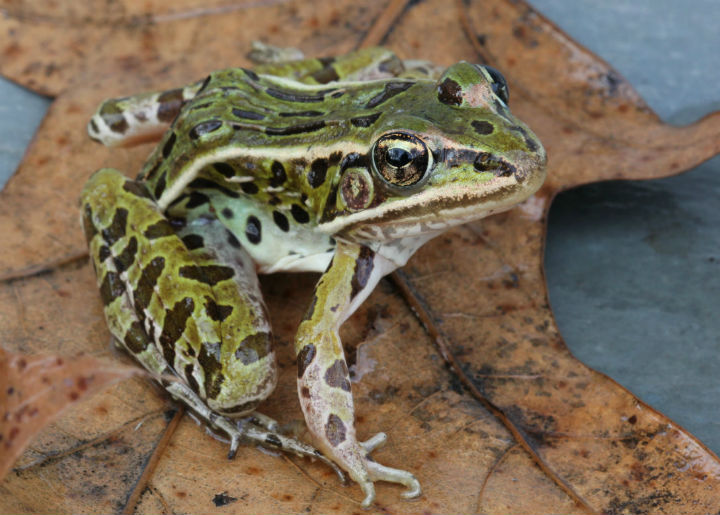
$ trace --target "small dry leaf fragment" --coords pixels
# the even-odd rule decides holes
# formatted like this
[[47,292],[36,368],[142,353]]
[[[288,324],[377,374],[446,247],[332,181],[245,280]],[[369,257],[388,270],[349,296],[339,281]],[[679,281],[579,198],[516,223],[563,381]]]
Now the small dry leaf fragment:
[[67,407],[86,398],[117,381],[142,372],[134,367],[111,365],[90,356],[80,356],[69,358],[58,356],[34,356],[12,353],[0,348],[0,480],[9,471],[13,464],[37,433],[53,420]]

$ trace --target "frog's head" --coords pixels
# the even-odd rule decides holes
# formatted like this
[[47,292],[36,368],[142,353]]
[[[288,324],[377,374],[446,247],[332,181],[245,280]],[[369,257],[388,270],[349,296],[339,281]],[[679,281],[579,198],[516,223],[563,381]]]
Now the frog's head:
[[346,156],[341,164],[335,204],[332,214],[326,211],[319,228],[354,239],[390,240],[436,231],[505,210],[531,196],[544,182],[546,154],[538,138],[508,110],[508,87],[502,75],[492,68],[461,62],[448,68],[437,81],[419,81],[382,104],[382,112],[373,123],[373,133],[369,135],[367,153]]

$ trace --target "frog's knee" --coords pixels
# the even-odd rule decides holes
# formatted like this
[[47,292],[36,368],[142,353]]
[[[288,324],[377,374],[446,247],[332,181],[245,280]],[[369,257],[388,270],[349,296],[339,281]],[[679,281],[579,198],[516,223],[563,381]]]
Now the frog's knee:
[[277,369],[274,352],[272,350],[272,338],[269,332],[257,332],[235,341],[233,345],[229,345],[226,351],[227,359],[221,361],[219,374],[215,375],[214,383],[219,385],[214,390],[212,381],[206,391],[208,403],[213,410],[233,418],[244,416],[254,411],[258,404],[271,394],[277,384]]

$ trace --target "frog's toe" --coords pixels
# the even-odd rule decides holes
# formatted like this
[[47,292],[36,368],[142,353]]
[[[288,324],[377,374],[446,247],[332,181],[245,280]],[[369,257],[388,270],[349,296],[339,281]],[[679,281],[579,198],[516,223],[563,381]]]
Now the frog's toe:
[[230,442],[230,446],[228,454],[228,459],[231,460],[235,457],[240,444],[240,433],[230,435],[231,440]]
[[358,442],[367,454],[368,454],[381,447],[387,442],[387,436],[384,432],[380,432],[375,435],[364,442]]
[[360,486],[364,493],[365,497],[362,503],[363,508],[369,508],[375,500],[375,492],[374,485],[372,481],[365,482],[361,482]]
[[252,422],[260,427],[265,429],[270,432],[276,433],[279,432],[279,423],[274,419],[268,416],[258,412],[254,412],[247,418]]
[[385,466],[373,461],[369,454],[373,451],[383,446],[387,441],[387,435],[381,432],[375,435],[364,442],[359,442],[359,444],[366,454],[365,464],[367,468],[368,476],[370,480],[366,482],[360,482],[360,486],[365,494],[365,498],[362,505],[367,508],[373,501],[375,496],[374,491],[373,482],[378,481],[386,481],[401,484],[405,486],[407,490],[401,494],[403,498],[409,499],[417,497],[421,494],[421,489],[419,481],[410,472]]
[[379,480],[401,484],[407,487],[407,490],[401,494],[404,498],[409,499],[417,497],[422,493],[419,481],[410,472],[385,466],[369,459],[367,462],[368,473],[373,481],[379,481]]

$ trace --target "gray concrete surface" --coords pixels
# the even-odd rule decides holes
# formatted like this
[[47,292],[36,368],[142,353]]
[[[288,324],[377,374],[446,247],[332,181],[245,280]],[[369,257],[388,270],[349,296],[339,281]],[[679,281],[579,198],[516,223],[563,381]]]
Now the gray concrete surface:
[[[701,438],[716,453],[720,452],[720,317],[718,311],[720,288],[720,157],[682,176],[650,182],[603,183],[577,189],[559,196],[551,211],[546,260],[546,267],[552,305],[562,332],[571,350],[584,362],[609,375]],[[599,54],[624,75],[666,122],[686,124],[720,107],[720,1],[716,0],[531,0],[533,4],[582,44]],[[49,102],[0,79],[0,184],[14,170]]]
[[[657,181],[603,183],[579,188],[560,195],[551,208],[546,255],[546,271],[551,303],[561,331],[570,349],[580,360],[610,376],[700,438],[715,454],[720,452],[720,209],[720,156],[685,174]],[[720,108],[720,2],[716,0],[604,0],[531,0],[532,4],[585,46],[597,53],[622,73],[665,121],[679,126]]]

